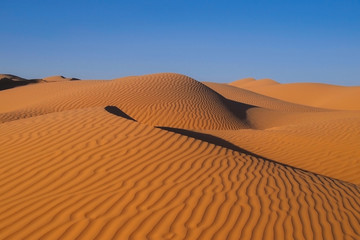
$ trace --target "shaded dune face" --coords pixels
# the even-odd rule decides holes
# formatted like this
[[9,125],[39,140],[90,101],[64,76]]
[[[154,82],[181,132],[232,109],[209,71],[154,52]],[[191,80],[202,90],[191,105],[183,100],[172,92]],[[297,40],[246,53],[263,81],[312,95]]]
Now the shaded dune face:
[[29,84],[42,83],[47,83],[58,82],[69,81],[80,80],[76,78],[67,78],[63,76],[54,76],[48,77],[41,79],[27,79],[19,77],[14,75],[8,74],[0,74],[0,91],[4,90],[21,86],[24,86]]
[[[291,103],[225,84],[203,83],[181,74],[164,73],[121,78],[107,81],[59,81],[57,76],[50,78],[58,82],[25,86],[0,91],[0,223],[0,239],[234,239],[360,239],[360,140],[360,111],[334,111]],[[246,79],[239,82],[251,84],[255,79]],[[274,81],[264,80],[263,84],[275,85]]]
[[36,83],[41,82],[41,79],[33,79],[29,80],[27,79],[21,78],[17,76],[9,74],[0,74],[0,91],[26,85]]

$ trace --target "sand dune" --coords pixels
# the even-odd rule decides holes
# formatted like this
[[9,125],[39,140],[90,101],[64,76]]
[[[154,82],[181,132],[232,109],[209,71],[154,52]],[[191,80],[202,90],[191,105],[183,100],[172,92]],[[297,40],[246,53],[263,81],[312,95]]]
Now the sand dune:
[[[30,86],[26,89],[22,88],[14,89],[0,97],[0,102],[10,101],[10,105],[3,106],[6,112],[0,115],[0,121],[7,121],[67,110],[99,106],[113,105],[122,109],[138,121],[152,125],[167,125],[173,127],[200,129],[238,129],[247,127],[246,123],[238,117],[245,114],[245,106],[240,103],[231,102],[203,84],[183,75],[177,74],[155,74],[144,76],[123,78],[110,81],[73,81],[71,85],[60,82],[38,86]],[[17,99],[20,95],[27,100],[19,104]],[[17,103],[12,105],[12,101]]]
[[359,97],[360,86],[346,87],[327,84],[313,83],[302,83],[280,84],[272,80],[262,80],[244,81],[240,80],[229,84],[244,89],[245,89],[267,96],[290,102],[316,107],[343,110],[360,110],[360,95]]
[[41,79],[30,79],[32,80],[22,78],[14,75],[8,74],[0,74],[0,91],[21,86],[24,86],[29,84],[38,83],[42,81]]
[[294,112],[294,111],[305,112],[324,111],[323,109],[301,105],[302,104],[297,104],[291,103],[274,98],[266,96],[247,90],[226,84],[215,83],[209,82],[204,82],[205,85],[217,92],[226,98],[235,101],[244,103],[249,105],[268,109]]
[[[249,151],[253,152],[270,159],[275,159],[279,162],[329,176],[338,179],[360,184],[360,163],[359,159],[360,153],[360,111],[338,111],[315,108],[291,103],[258,94],[247,90],[224,84],[212,83],[205,83],[205,84],[225,97],[234,100],[257,106],[256,108],[249,108],[246,113],[247,122],[251,129],[245,129],[233,131],[216,131],[211,130],[202,132],[218,136]],[[250,80],[251,83],[256,80]]]
[[332,111],[287,102],[224,84],[202,83],[180,74],[154,74],[116,79],[109,81],[59,81],[49,84],[35,84],[5,90],[0,92],[0,209],[0,239],[360,239],[360,198],[359,147],[360,111]]
[[23,86],[30,84],[39,83],[47,83],[58,82],[69,81],[80,80],[76,78],[67,78],[63,76],[56,76],[46,77],[42,79],[27,79],[13,75],[9,74],[0,74],[0,91],[12,88]]

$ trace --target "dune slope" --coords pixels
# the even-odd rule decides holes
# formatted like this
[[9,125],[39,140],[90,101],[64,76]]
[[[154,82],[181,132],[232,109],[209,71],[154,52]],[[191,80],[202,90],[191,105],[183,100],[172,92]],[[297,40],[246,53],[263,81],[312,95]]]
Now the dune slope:
[[[304,120],[292,125],[287,124],[262,130],[247,129],[228,131],[208,130],[203,132],[219,137],[258,155],[289,165],[353,183],[360,184],[360,143],[359,139],[360,133],[360,112],[356,116],[353,114],[340,113],[345,115],[341,117],[334,114],[323,114],[320,116],[308,116],[308,122]],[[256,113],[256,117],[266,117],[268,115],[261,113]]]
[[0,125],[2,134],[0,145],[5,151],[0,151],[1,166],[0,235],[4,239],[132,239],[225,239],[322,239],[357,238],[360,233],[360,190],[357,186],[279,164],[182,135],[149,126],[111,114],[101,107],[67,111],[14,121]]

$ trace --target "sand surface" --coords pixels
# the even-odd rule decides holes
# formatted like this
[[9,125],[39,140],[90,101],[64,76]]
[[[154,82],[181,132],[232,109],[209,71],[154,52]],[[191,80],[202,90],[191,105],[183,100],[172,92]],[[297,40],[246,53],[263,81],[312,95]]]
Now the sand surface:
[[[357,103],[350,105],[345,100],[330,106],[334,99],[328,99],[327,106],[279,98],[275,89],[273,94],[265,94],[240,86],[247,85],[264,89],[281,85],[269,79],[262,80],[244,79],[231,84],[202,83],[181,74],[164,73],[107,80],[79,80],[58,76],[45,78],[41,82],[0,91],[0,239],[360,239],[360,111],[355,110]],[[331,94],[343,94],[343,88],[336,86]],[[350,88],[360,96],[358,87]]]

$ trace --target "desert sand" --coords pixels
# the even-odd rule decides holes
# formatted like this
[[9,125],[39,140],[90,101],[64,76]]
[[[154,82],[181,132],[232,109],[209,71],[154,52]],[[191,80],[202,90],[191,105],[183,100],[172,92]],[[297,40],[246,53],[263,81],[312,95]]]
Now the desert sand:
[[84,80],[55,76],[17,85],[12,82],[28,80],[11,75],[1,75],[7,85],[0,93],[0,239],[360,239],[360,87],[346,87],[309,83],[280,84],[270,79],[258,80],[247,78],[228,84],[200,82],[181,74],[163,73],[107,80]]

